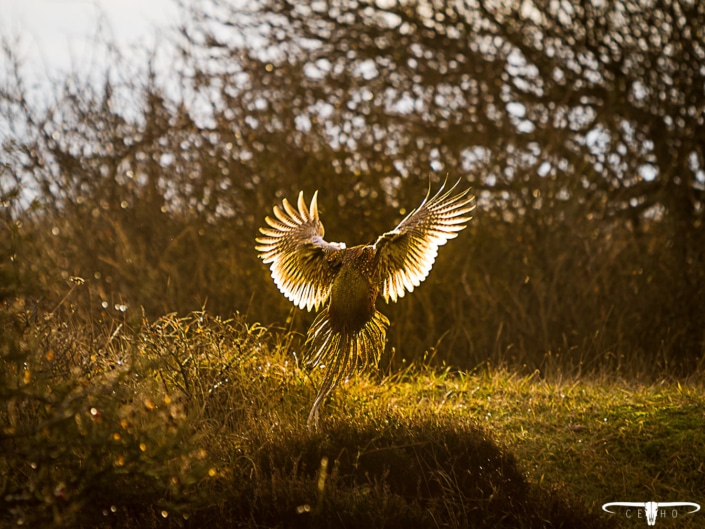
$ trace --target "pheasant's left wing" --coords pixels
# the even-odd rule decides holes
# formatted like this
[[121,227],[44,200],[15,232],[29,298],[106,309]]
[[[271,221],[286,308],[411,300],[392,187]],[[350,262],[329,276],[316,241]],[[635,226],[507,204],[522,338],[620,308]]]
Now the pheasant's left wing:
[[259,256],[265,264],[270,264],[272,277],[281,292],[298,307],[310,310],[314,307],[318,309],[328,298],[333,280],[339,268],[339,264],[335,256],[338,251],[345,248],[344,243],[330,243],[324,240],[324,228],[319,218],[317,203],[317,191],[313,196],[310,207],[307,207],[301,191],[298,198],[298,212],[285,198],[282,203],[283,210],[276,205],[273,210],[275,218],[265,217],[268,227],[259,228],[262,235],[256,239]]
[[395,301],[418,286],[429,274],[438,252],[438,247],[443,245],[450,239],[457,237],[458,232],[464,229],[471,218],[475,207],[474,198],[469,189],[452,195],[459,182],[447,191],[443,193],[443,187],[431,198],[427,195],[422,204],[403,219],[395,229],[380,236],[374,244],[377,251],[375,271],[377,284],[381,286],[381,293],[386,301]]

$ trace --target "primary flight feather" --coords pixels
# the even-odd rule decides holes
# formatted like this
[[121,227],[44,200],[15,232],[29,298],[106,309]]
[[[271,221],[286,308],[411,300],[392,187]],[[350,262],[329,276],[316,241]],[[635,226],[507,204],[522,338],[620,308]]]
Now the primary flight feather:
[[383,348],[389,320],[375,308],[376,297],[381,294],[385,301],[396,301],[419,285],[429,274],[440,247],[466,227],[475,208],[474,197],[468,189],[454,194],[457,183],[444,193],[444,186],[432,197],[428,194],[419,207],[412,211],[392,230],[378,237],[374,243],[347,248],[344,243],[329,243],[324,240],[324,228],[319,218],[316,190],[309,205],[304,201],[303,191],[299,193],[296,209],[284,198],[282,207],[273,206],[274,217],[265,217],[266,227],[261,227],[256,248],[263,262],[270,265],[272,278],[281,292],[299,308],[310,310],[322,308],[308,331],[303,352],[312,366],[325,366],[326,373],[308,418],[309,429],[318,424],[318,409],[337,384],[358,369],[377,363]]

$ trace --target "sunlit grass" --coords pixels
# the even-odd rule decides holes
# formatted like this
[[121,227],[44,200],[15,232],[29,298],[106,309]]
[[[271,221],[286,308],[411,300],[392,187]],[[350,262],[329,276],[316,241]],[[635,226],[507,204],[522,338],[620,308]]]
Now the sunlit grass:
[[472,419],[490,431],[500,444],[510,447],[530,481],[566,491],[582,499],[590,510],[598,511],[601,504],[616,499],[655,498],[664,501],[696,501],[683,498],[700,498],[705,482],[705,396],[699,384],[667,381],[649,386],[604,378],[555,382],[543,381],[539,375],[520,377],[507,370],[499,369],[468,376],[461,373],[424,371],[388,388],[389,398],[403,403],[411,399],[426,409]]
[[[294,334],[235,319],[225,320],[200,312],[183,317],[171,315],[130,328],[126,321],[80,324],[69,316],[25,323],[14,340],[3,342],[0,359],[0,472],[1,520],[11,525],[70,527],[161,527],[173,523],[194,527],[329,527],[544,527],[596,527],[628,521],[599,512],[601,504],[610,501],[698,501],[705,484],[705,398],[699,385],[670,382],[647,386],[616,380],[546,380],[538,374],[522,377],[507,369],[487,368],[470,374],[416,364],[382,380],[374,374],[355,377],[341,386],[323,407],[319,432],[310,434],[304,425],[320,376],[299,365]],[[700,514],[679,519],[678,527],[694,527]]]

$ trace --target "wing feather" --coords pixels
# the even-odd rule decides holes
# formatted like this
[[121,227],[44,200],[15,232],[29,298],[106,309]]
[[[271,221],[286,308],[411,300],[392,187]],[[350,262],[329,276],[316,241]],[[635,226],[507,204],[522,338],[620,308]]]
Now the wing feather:
[[435,261],[439,248],[465,228],[472,217],[472,213],[475,207],[474,198],[469,189],[453,195],[458,182],[448,190],[444,192],[445,183],[433,197],[429,198],[430,192],[418,208],[409,213],[394,229],[380,236],[374,244],[377,251],[375,269],[377,284],[381,285],[381,294],[386,301],[395,301],[418,286],[428,275]]
[[319,218],[316,191],[313,197],[309,208],[304,200],[303,192],[299,192],[296,210],[286,198],[282,202],[282,207],[273,206],[274,218],[267,216],[265,220],[268,227],[260,227],[261,236],[256,239],[257,244],[256,249],[264,263],[270,265],[272,278],[281,292],[298,307],[307,309],[318,308],[326,301],[330,293],[331,285],[338,269],[337,261],[334,257],[335,252],[346,247],[341,243],[329,243],[324,240],[324,228]]

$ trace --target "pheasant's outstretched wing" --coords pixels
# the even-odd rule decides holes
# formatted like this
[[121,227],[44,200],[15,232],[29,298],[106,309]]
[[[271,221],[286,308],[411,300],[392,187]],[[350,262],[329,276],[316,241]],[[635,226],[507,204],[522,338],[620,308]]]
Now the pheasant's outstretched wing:
[[346,247],[341,243],[329,243],[324,240],[324,228],[319,218],[317,203],[317,192],[314,194],[309,208],[304,201],[303,192],[299,193],[298,200],[298,212],[285,198],[282,203],[283,210],[276,205],[273,209],[275,218],[266,217],[265,221],[270,226],[259,228],[262,235],[255,240],[259,244],[255,247],[264,263],[270,264],[271,274],[275,283],[282,293],[298,307],[310,310],[314,307],[318,309],[328,298],[332,282],[337,272],[338,266],[333,256],[335,252]]
[[418,286],[429,274],[438,252],[438,247],[445,244],[448,240],[456,237],[458,232],[464,229],[471,218],[475,207],[474,198],[469,189],[452,195],[459,182],[447,191],[443,193],[443,187],[431,198],[427,195],[422,204],[403,219],[395,229],[380,236],[374,244],[377,251],[375,270],[377,284],[381,286],[381,293],[386,301],[395,301]]

